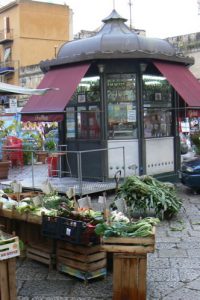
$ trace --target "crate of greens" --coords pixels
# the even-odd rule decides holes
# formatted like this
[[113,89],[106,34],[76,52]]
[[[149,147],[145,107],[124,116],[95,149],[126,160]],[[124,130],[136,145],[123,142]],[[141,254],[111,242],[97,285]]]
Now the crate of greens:
[[143,254],[151,252],[154,252],[155,246],[155,225],[160,221],[156,218],[148,218],[150,217],[133,222],[126,222],[116,221],[107,223],[97,224],[95,231],[98,235],[101,235],[102,246],[102,250],[109,252],[126,253],[139,254]]
[[12,258],[20,255],[19,239],[18,237],[14,237],[8,234],[1,232],[0,237],[0,260],[4,260]]

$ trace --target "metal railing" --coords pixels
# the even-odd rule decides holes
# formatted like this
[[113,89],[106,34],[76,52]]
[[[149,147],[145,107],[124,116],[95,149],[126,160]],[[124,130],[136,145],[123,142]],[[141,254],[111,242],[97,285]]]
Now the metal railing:
[[[124,147],[115,147],[113,148],[107,148],[78,151],[70,151],[66,150],[49,152],[45,151],[14,149],[9,149],[3,150],[4,161],[6,158],[11,161],[11,163],[9,171],[8,180],[1,180],[5,184],[15,180],[22,182],[23,187],[33,189],[42,189],[42,184],[48,180],[58,192],[65,193],[69,187],[75,186],[76,194],[80,196],[92,193],[96,193],[111,189],[115,189],[116,184],[114,176],[109,178],[108,169],[108,154],[110,150],[121,149],[121,159],[123,163],[120,172],[120,176],[122,180],[126,177],[125,154]],[[43,153],[46,157],[45,163],[38,162],[38,157],[39,153]],[[99,174],[96,174],[95,155],[102,160],[97,162],[97,166],[101,166]],[[23,156],[26,157],[26,162],[24,159],[20,164],[19,151],[23,152]],[[90,160],[93,155],[93,162]]]

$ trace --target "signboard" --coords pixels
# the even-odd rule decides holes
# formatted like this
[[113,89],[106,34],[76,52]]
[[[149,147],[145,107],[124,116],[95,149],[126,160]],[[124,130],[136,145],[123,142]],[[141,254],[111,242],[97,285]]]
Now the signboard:
[[130,122],[136,122],[136,110],[128,110],[127,117],[127,121]]
[[17,99],[15,98],[10,98],[9,101],[10,112],[14,113],[17,112]]
[[64,115],[59,113],[57,114],[47,114],[49,113],[45,114],[46,113],[42,114],[23,114],[22,112],[22,121],[26,122],[30,121],[31,122],[58,122],[63,120],[64,116]]

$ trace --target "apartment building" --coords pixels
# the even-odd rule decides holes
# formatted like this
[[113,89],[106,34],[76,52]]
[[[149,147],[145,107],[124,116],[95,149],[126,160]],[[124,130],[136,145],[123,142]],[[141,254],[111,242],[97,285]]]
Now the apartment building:
[[194,58],[195,62],[190,68],[190,70],[195,76],[199,81],[200,79],[200,32],[195,32],[197,33],[192,33],[183,35],[175,36],[167,38],[167,39],[170,43],[174,45],[174,46],[179,52],[184,54],[185,56],[189,56]]
[[21,85],[28,87],[36,87],[41,80],[43,75],[38,66],[41,60],[51,59],[55,57],[60,46],[65,42],[72,39],[72,11],[67,5],[63,5],[29,0],[14,0],[5,5],[0,8],[0,81],[12,84]]

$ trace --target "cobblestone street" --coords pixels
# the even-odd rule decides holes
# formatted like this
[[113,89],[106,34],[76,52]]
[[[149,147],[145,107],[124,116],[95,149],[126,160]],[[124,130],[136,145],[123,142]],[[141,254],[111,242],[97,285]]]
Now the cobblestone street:
[[[196,300],[200,300],[200,199],[199,195],[194,195],[184,187],[179,184],[178,192],[183,201],[183,208],[177,217],[169,221],[162,221],[157,228],[156,237],[156,252],[148,255],[147,290],[147,300],[159,299],[168,300],[186,300],[191,299]],[[19,260],[17,270],[18,300],[83,300],[112,299],[112,274],[108,271],[108,276],[104,279],[99,279],[93,280],[86,284],[82,281],[70,276],[60,273],[55,270],[49,271],[46,266],[30,260]]]

